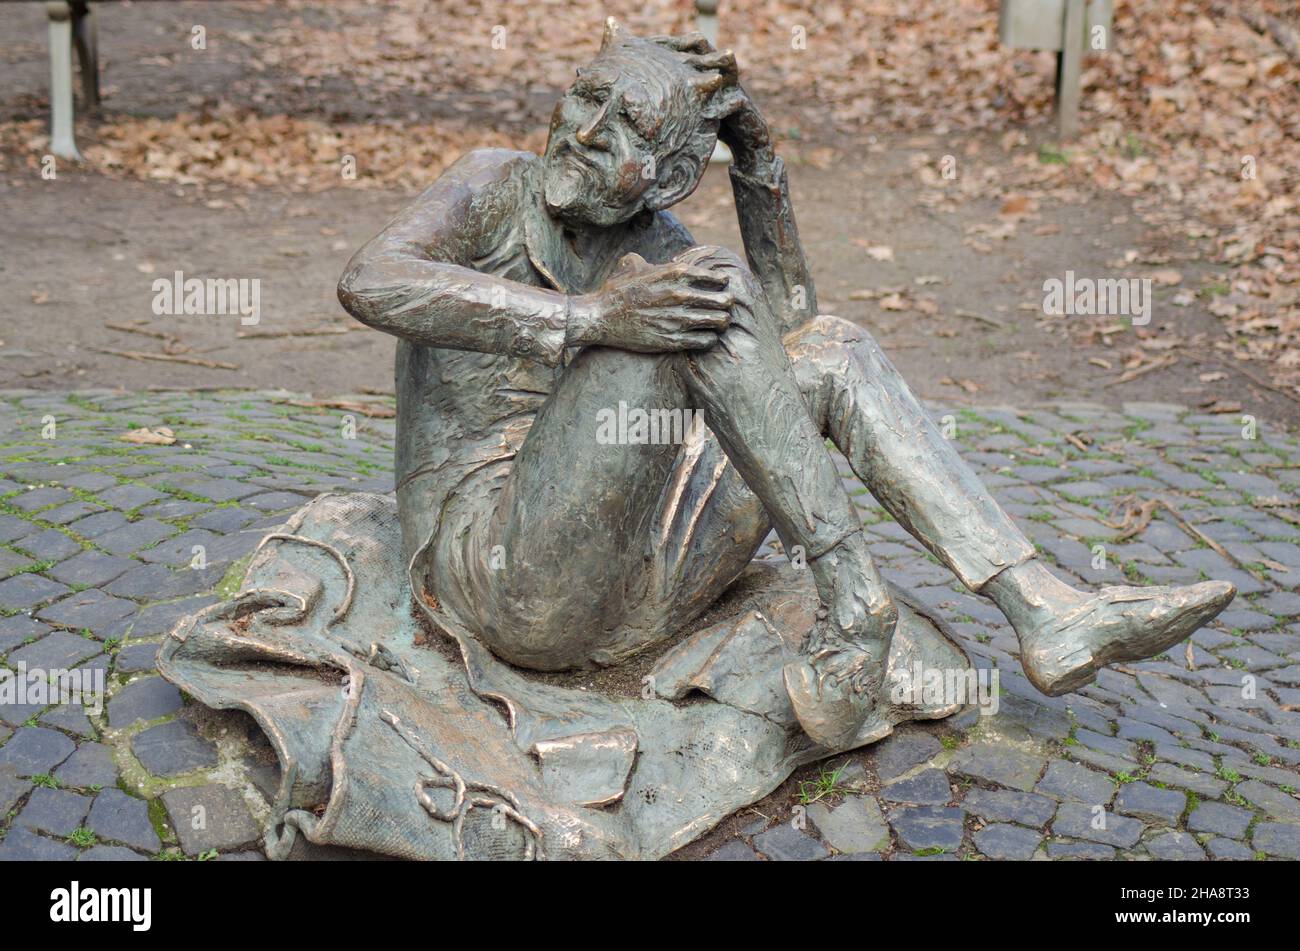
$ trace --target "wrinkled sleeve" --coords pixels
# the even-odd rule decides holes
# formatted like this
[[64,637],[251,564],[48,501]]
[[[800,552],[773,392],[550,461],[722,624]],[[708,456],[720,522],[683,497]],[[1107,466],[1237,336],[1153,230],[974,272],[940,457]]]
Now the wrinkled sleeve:
[[476,271],[469,263],[490,253],[512,225],[519,206],[519,182],[510,157],[519,154],[494,150],[472,153],[452,167],[351,259],[338,286],[339,301],[350,314],[369,326],[424,346],[520,356],[553,366],[562,362],[570,303],[566,295]]
[[799,237],[791,202],[785,166],[778,156],[771,161],[753,169],[742,169],[738,163],[732,165],[730,173],[743,242],[750,268],[759,279],[771,305],[780,316],[783,332],[799,326],[818,313],[814,282]]

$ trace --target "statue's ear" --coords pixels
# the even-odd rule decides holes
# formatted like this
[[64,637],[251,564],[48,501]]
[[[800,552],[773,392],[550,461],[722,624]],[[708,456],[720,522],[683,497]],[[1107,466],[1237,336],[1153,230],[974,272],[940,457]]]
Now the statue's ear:
[[656,180],[643,197],[643,206],[652,211],[658,211],[670,207],[688,197],[698,184],[703,170],[701,162],[692,154],[692,150],[681,150],[673,156],[657,171]]

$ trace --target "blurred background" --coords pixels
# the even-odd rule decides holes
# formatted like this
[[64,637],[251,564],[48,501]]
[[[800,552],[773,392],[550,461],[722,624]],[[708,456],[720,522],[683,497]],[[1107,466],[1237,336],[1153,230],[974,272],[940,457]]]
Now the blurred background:
[[[1300,16],[1292,0],[1116,0],[1103,47],[1083,56],[1078,134],[1062,138],[1053,116],[1056,53],[1015,48],[999,39],[999,0],[720,0],[718,45],[736,50],[744,82],[766,113],[788,165],[800,227],[818,281],[822,308],[868,325],[923,396],[957,404],[1024,404],[1041,399],[1170,401],[1295,425],[1300,413]],[[349,321],[333,293],[348,256],[462,152],[486,144],[540,150],[554,99],[598,46],[604,17],[616,15],[635,33],[689,32],[699,17],[693,0],[476,2],[472,1],[97,2],[100,105],[91,109],[77,85],[75,138],[84,163],[50,157],[50,47],[44,3],[0,3],[0,389],[279,387],[322,394],[392,391],[392,341]],[[259,279],[262,320],[253,328],[227,316],[156,316],[152,281],[181,270],[186,276]],[[1151,321],[1045,314],[1043,282],[1072,272],[1097,278],[1148,278],[1155,292]],[[717,164],[679,214],[700,241],[740,247],[725,168]],[[122,351],[185,358],[133,360]]]

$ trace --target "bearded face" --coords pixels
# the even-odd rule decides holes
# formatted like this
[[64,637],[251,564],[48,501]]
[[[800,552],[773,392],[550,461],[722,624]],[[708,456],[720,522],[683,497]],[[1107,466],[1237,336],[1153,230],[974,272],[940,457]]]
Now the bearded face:
[[580,70],[577,79],[560,100],[553,115],[544,160],[543,181],[545,202],[551,214],[569,223],[605,227],[626,221],[647,207],[654,210],[687,196],[697,185],[713,143],[716,126],[705,121],[692,81],[694,73],[672,54],[646,41],[630,40],[603,50],[592,64]]

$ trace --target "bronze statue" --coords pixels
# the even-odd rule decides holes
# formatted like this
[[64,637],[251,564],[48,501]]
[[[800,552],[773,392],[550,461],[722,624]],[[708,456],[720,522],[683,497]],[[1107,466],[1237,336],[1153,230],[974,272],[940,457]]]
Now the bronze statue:
[[[293,834],[416,856],[517,854],[659,856],[776,786],[795,765],[881,738],[901,719],[946,716],[960,705],[900,708],[884,695],[887,669],[910,658],[951,666],[968,663],[937,620],[884,583],[826,445],[829,437],[882,506],[972,590],[992,599],[1014,626],[1028,679],[1052,696],[1084,687],[1103,665],[1159,655],[1217,615],[1235,595],[1231,583],[1078,591],[1055,576],[945,438],[867,331],[821,312],[793,216],[785,172],[760,113],[739,83],[735,59],[698,36],[639,39],[608,22],[601,50],[556,105],[544,156],[492,148],[461,158],[352,259],[338,287],[342,305],[364,324],[397,336],[397,540],[388,541],[390,501],[317,501],[254,562],[244,595],[173,635],[162,670],[211,705],[250,708],[270,734],[287,767],[270,848],[281,855]],[[746,258],[697,244],[667,209],[695,191],[718,138],[734,154],[731,176]],[[731,619],[698,632],[699,618],[742,576],[771,527],[804,573],[787,571]],[[255,673],[236,683],[228,671],[254,654],[345,673],[346,712],[319,694],[320,714],[284,704],[303,685]],[[638,698],[609,687],[583,692],[532,672],[625,667],[664,642]],[[515,840],[468,836],[474,809],[508,813]],[[450,657],[423,645],[414,614],[459,651]],[[423,813],[450,824],[453,845],[424,836]],[[401,836],[374,831],[375,814],[403,815]],[[694,689],[713,701],[705,707],[676,704]],[[680,412],[702,412],[705,426],[679,426]],[[405,768],[418,778],[419,802],[408,798]],[[277,547],[295,539],[307,545],[292,558]],[[673,425],[622,425],[632,415]],[[344,834],[350,809],[368,818]],[[340,764],[354,777],[341,793]],[[308,808],[329,800],[322,820]]]
[[[855,324],[819,315],[811,272],[799,241],[785,176],[761,116],[738,82],[733,54],[714,51],[702,37],[637,39],[609,24],[600,54],[579,76],[555,109],[545,156],[489,149],[465,156],[354,258],[340,284],[340,300],[359,321],[399,337],[398,499],[408,550],[434,538],[432,591],[500,656],[513,664],[541,671],[615,663],[682,628],[727,589],[773,525],[786,549],[805,553],[824,607],[801,660],[786,667],[786,684],[803,726],[816,741],[834,749],[853,736],[878,690],[896,615],[823,439],[829,436],[882,505],[971,589],[988,596],[1008,615],[1022,642],[1025,673],[1046,694],[1064,693],[1089,683],[1102,664],[1150,657],[1176,644],[1228,604],[1234,588],[1216,581],[1179,589],[1112,588],[1090,597],[1057,580],[956,454],[870,336]],[[698,246],[667,209],[695,191],[717,136],[733,153],[732,182],[749,267],[726,250]],[[600,445],[596,439],[597,413],[621,401],[640,407],[702,409],[710,432],[691,444]],[[506,566],[490,567],[496,545]]]

